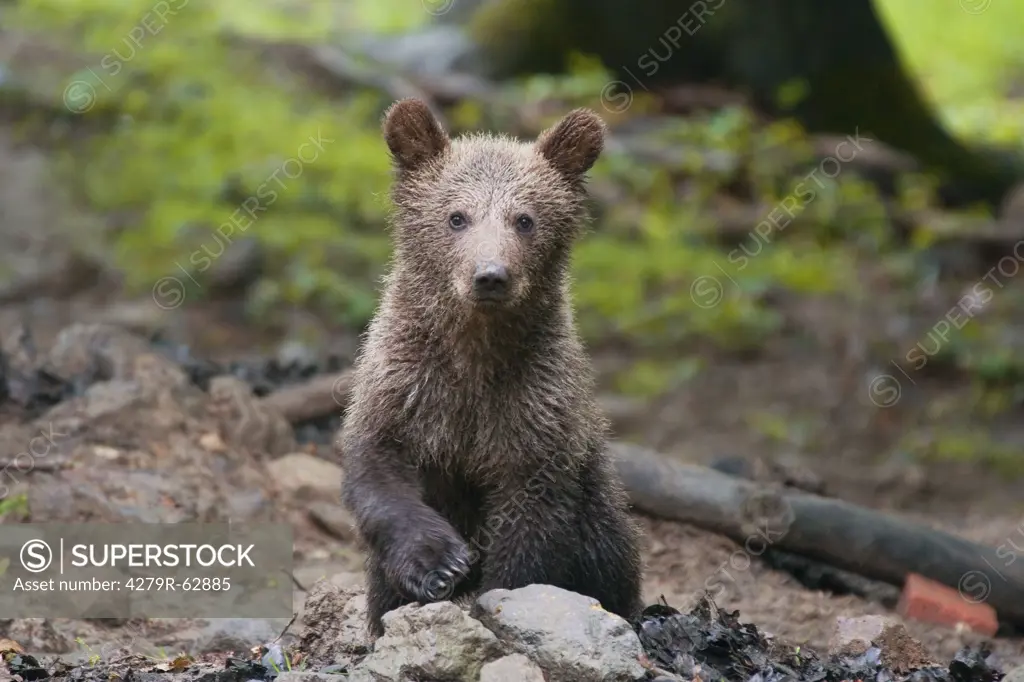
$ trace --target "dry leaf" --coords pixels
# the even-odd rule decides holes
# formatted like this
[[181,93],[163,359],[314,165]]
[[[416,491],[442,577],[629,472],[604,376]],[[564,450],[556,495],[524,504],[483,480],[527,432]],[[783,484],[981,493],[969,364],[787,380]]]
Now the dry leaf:
[[191,663],[190,657],[184,654],[180,654],[171,662],[171,669],[178,671],[188,668]]
[[8,653],[13,651],[20,654],[25,653],[23,649],[18,643],[13,640],[4,638],[0,638],[0,654]]

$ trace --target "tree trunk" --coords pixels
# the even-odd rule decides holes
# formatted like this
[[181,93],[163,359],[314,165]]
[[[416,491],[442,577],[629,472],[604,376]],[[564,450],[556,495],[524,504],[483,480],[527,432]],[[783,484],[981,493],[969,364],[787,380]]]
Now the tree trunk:
[[943,128],[904,69],[871,1],[861,0],[827,3],[816,0],[703,0],[696,2],[605,0],[492,0],[480,3],[469,27],[492,77],[502,78],[534,73],[556,73],[564,69],[570,52],[595,54],[630,90],[649,89],[681,83],[715,83],[748,91],[757,106],[777,116],[794,116],[809,132],[859,133],[910,153],[944,181],[943,198],[952,205],[983,201],[995,207],[1024,172],[1024,162],[967,149]]

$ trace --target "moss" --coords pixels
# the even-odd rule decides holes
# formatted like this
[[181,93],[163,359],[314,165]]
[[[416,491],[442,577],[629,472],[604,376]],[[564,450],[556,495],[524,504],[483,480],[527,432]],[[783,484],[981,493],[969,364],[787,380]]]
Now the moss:
[[703,360],[697,356],[671,359],[645,358],[632,363],[614,376],[613,381],[615,389],[625,395],[641,398],[650,398],[664,393],[671,389],[677,388],[694,378],[703,368]]
[[0,518],[10,521],[20,518],[27,517],[29,513],[28,499],[26,494],[22,493],[5,499],[0,499]]
[[917,433],[907,437],[902,444],[902,449],[924,461],[931,462],[960,462],[975,463],[989,467],[1001,474],[1013,477],[1024,474],[1024,458],[1020,456],[1019,448],[1011,444],[992,441],[979,433],[976,429],[960,430],[945,430],[935,433]]
[[[55,28],[98,57],[92,72],[96,97],[117,99],[123,124],[68,151],[59,165],[89,207],[100,212],[127,212],[136,219],[114,246],[130,287],[142,291],[167,272],[203,270],[241,235],[254,235],[270,247],[276,261],[276,285],[262,287],[260,302],[325,300],[352,322],[364,321],[373,304],[368,284],[378,275],[387,251],[382,229],[386,204],[381,195],[388,182],[388,160],[375,129],[381,103],[376,95],[355,96],[339,104],[311,92],[299,82],[272,78],[259,63],[229,45],[221,35],[226,30],[247,36],[292,40],[316,40],[329,24],[268,9],[193,0],[178,12],[155,19],[150,1],[35,0],[20,4],[16,17],[23,26]],[[199,248],[182,237],[206,230]]]

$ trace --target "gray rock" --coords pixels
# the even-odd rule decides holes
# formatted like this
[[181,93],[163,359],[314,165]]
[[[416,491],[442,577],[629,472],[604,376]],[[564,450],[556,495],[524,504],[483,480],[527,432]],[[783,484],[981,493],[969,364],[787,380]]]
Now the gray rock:
[[331,500],[340,507],[339,497],[342,483],[342,471],[338,465],[325,459],[301,452],[293,452],[266,463],[268,472],[276,485],[280,490],[289,494],[300,495],[307,499],[311,495]]
[[319,501],[311,502],[307,508],[307,514],[316,524],[335,538],[348,542],[356,542],[358,535],[356,522],[349,512],[336,499],[331,502]]
[[480,682],[545,682],[542,670],[525,656],[521,654],[513,654],[485,664],[481,669]]
[[304,605],[300,649],[308,654],[311,665],[331,665],[347,660],[349,656],[364,654],[369,650],[366,614],[366,602],[362,586],[357,587],[340,585],[328,579],[322,579],[313,585]]
[[[368,618],[366,596],[361,593],[353,596],[346,604],[338,616],[342,620],[336,640],[339,650],[347,654],[361,654],[369,649],[369,639],[367,627]],[[344,657],[335,657],[336,661]]]
[[317,364],[318,358],[316,353],[306,344],[300,341],[294,340],[290,340],[285,342],[278,348],[276,356],[278,363],[285,368],[291,365],[308,366]]
[[1021,666],[1009,671],[1003,679],[1003,682],[1024,682],[1024,666]]
[[275,639],[287,623],[287,618],[281,622],[258,619],[236,618],[218,618],[210,621],[206,628],[201,631],[195,643],[197,653],[216,653],[230,651],[241,654],[256,646],[266,644]]
[[626,682],[641,678],[646,673],[638,661],[643,654],[640,640],[625,620],[602,609],[597,600],[549,585],[531,585],[517,590],[492,590],[480,596],[473,607],[473,615],[514,650],[529,657],[547,673],[549,682]]
[[354,570],[350,562],[331,562],[296,566],[293,571],[294,578],[310,592],[318,580],[325,579],[339,587],[361,589],[365,582],[364,573],[360,570]]
[[224,435],[228,442],[260,455],[281,456],[295,451],[296,444],[291,426],[278,410],[266,407],[254,394],[250,386],[237,377],[223,375],[211,378],[209,390],[210,411],[226,424],[232,425]]
[[505,651],[494,634],[451,602],[439,602],[423,606],[408,605],[387,613],[383,619],[385,634],[376,641],[373,653],[356,667],[357,671],[368,673],[374,678],[386,680],[442,679],[452,682],[476,682],[485,663],[502,655]]
[[114,325],[96,324],[74,324],[60,331],[49,353],[50,364],[57,374],[65,378],[71,378],[99,367],[105,370],[103,378],[114,379],[132,379],[134,361],[137,356],[150,350],[148,343],[142,338]]
[[335,674],[330,674],[319,672],[289,671],[285,671],[278,674],[276,678],[276,682],[337,682],[348,679],[346,677]]
[[255,646],[268,644],[275,639],[288,623],[288,619],[216,618],[205,622],[199,621],[195,627],[170,632],[154,639],[154,645],[165,649],[186,651],[191,654],[199,654],[232,652],[237,655],[246,655]]
[[124,328],[133,333],[148,337],[159,331],[167,330],[168,326],[168,311],[161,309],[150,297],[139,301],[121,302],[114,303],[95,313],[97,317],[96,321],[101,324]]
[[143,396],[141,388],[136,381],[113,380],[92,385],[85,391],[85,399],[82,409],[85,417],[90,420],[96,420],[109,415],[116,415],[141,400]]

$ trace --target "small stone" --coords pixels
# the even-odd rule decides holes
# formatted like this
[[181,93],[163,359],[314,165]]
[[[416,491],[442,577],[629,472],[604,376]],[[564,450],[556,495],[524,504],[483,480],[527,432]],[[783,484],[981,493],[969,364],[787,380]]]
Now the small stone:
[[339,675],[331,673],[321,672],[284,671],[278,674],[275,678],[276,682],[338,682],[347,679]]
[[884,629],[892,622],[881,616],[866,616],[853,618],[841,617],[837,618],[833,636],[829,643],[829,654],[840,656],[859,656],[866,652],[872,645],[875,640],[880,637]]
[[294,578],[299,584],[306,586],[308,592],[319,580],[324,579],[340,588],[361,590],[365,580],[364,573],[360,571],[353,571],[348,563],[335,562],[322,564],[309,564],[297,566],[293,571]]
[[246,654],[255,646],[274,640],[284,627],[279,623],[264,619],[234,618],[210,619],[207,626],[175,634],[172,639],[160,641],[161,646],[176,645],[187,649],[192,653],[200,654],[232,652],[237,655]]
[[340,494],[342,481],[342,472],[339,466],[326,460],[301,452],[294,452],[270,461],[267,465],[270,476],[281,491],[299,495],[311,493],[336,500]]
[[218,434],[213,432],[202,434],[199,441],[201,446],[208,452],[219,453],[225,452],[227,449],[226,445]]
[[99,312],[97,321],[101,324],[124,328],[141,336],[149,337],[160,331],[167,329],[168,325],[168,318],[167,311],[154,304],[151,298],[140,301],[115,303]]
[[121,452],[117,449],[106,446],[99,445],[93,447],[93,452],[97,457],[108,460],[116,460],[121,457]]
[[290,340],[281,345],[277,352],[277,360],[280,365],[284,367],[309,367],[316,366],[317,362],[316,354],[305,343],[295,340]]
[[349,513],[337,500],[333,502],[315,502],[310,504],[307,511],[312,520],[324,530],[336,538],[349,542],[354,541],[357,537],[356,523]]
[[525,656],[521,654],[512,654],[486,664],[481,669],[480,682],[545,682],[542,670]]
[[863,617],[849,618],[843,617],[837,618],[835,630],[829,644],[829,653],[836,656],[860,656],[873,646],[880,648],[882,664],[901,673],[933,664],[924,651],[923,646],[912,637],[901,623],[882,616],[872,615]]

